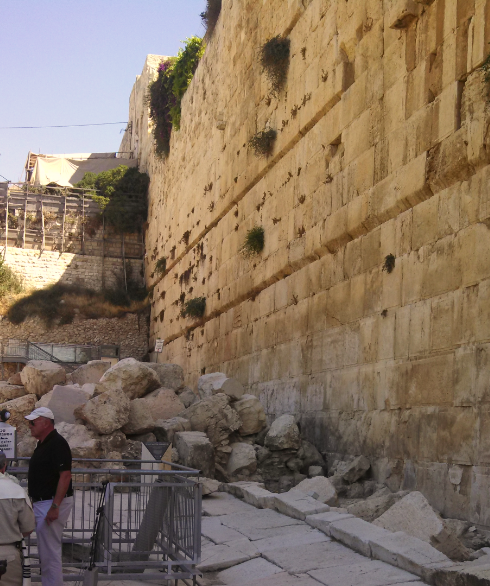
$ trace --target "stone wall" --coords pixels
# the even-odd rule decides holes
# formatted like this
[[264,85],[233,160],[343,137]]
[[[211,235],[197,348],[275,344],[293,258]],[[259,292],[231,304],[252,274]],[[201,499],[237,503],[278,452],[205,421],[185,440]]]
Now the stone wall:
[[[147,274],[151,276],[157,258],[168,257],[166,276],[150,279],[153,290],[150,346],[157,337],[167,341],[159,360],[181,363],[192,385],[201,373],[219,370],[238,377],[263,403],[271,418],[286,412],[299,414],[304,434],[328,454],[364,454],[372,460],[378,478],[399,487],[420,489],[443,514],[490,526],[490,207],[488,203],[490,169],[488,88],[480,68],[490,49],[490,0],[298,0],[242,1],[224,0],[219,22],[183,101],[181,130],[173,133],[170,156],[164,161],[147,152],[150,187],[150,224],[147,234]],[[259,46],[278,33],[291,38],[291,60],[287,88],[278,98],[271,96],[258,59]],[[250,136],[269,125],[279,134],[271,157],[258,160],[246,146]],[[240,252],[247,231],[257,224],[265,228],[265,249],[258,257],[246,260]],[[206,296],[206,315],[199,323],[178,316],[184,299]],[[395,262],[391,273],[385,259],[392,254]]]
[[[119,258],[114,258],[67,253],[60,254],[59,252],[30,250],[12,247],[8,247],[5,257],[5,263],[21,276],[26,287],[38,289],[57,282],[72,284],[77,284],[98,290],[104,287],[109,288],[115,287],[120,281],[123,268],[123,260]],[[126,259],[127,266],[131,266],[131,277],[141,282],[143,276],[143,261],[138,259]]]

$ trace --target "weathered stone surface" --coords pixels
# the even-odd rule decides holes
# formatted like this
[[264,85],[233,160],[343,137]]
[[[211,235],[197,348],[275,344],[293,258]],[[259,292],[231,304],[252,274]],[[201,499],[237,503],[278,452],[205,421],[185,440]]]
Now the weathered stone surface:
[[326,512],[307,516],[305,520],[309,525],[313,527],[318,529],[327,535],[330,535],[330,525],[335,522],[343,519],[354,518],[351,514],[346,513],[342,513],[331,511]]
[[94,396],[95,392],[96,383],[84,383],[86,384],[82,385],[81,390],[85,393],[91,398]]
[[320,502],[332,506],[336,506],[338,500],[335,488],[327,477],[317,476],[318,477],[303,480],[291,490],[295,491],[299,491],[305,494],[312,492],[316,493],[319,496],[314,498]]
[[150,392],[160,387],[160,382],[156,373],[144,363],[141,363],[132,358],[127,358],[120,361],[103,374],[96,388],[97,395],[111,390],[120,389],[127,395],[129,399],[141,398]]
[[105,372],[111,368],[111,363],[100,360],[93,360],[79,367],[71,373],[71,378],[73,383],[82,386],[88,383],[98,383]]
[[96,434],[92,432],[83,425],[64,422],[60,422],[55,425],[57,430],[67,441],[72,451],[73,458],[100,458],[102,454],[102,446],[100,438]]
[[243,581],[244,577],[246,577],[248,581],[258,580],[262,581],[273,575],[281,572],[281,569],[275,565],[262,558],[255,559],[252,559],[228,569],[219,572],[217,576],[219,583],[233,585]]
[[242,443],[234,443],[230,445],[232,449],[228,462],[227,471],[230,476],[243,475],[247,476],[253,474],[257,468],[257,462],[255,450],[250,444]]
[[265,447],[273,451],[289,449],[299,449],[301,445],[301,439],[299,429],[292,415],[284,414],[273,422],[265,439]]
[[308,469],[308,476],[312,478],[315,477],[322,476],[324,475],[324,471],[322,467],[320,466],[310,466]]
[[21,441],[17,443],[17,456],[22,457],[30,457],[34,451],[37,445],[37,440],[29,434],[25,434]]
[[42,397],[50,396],[49,400],[46,405],[53,412],[56,424],[57,422],[75,423],[76,419],[74,412],[77,408],[86,403],[91,397],[87,394],[77,385],[56,385],[51,392]]
[[238,530],[243,533],[236,525],[235,522],[242,514],[252,515],[256,513],[256,509],[240,500],[225,492],[222,491],[212,494],[209,498],[204,500],[202,504],[203,515],[213,517],[220,517],[220,522],[227,526]]
[[15,373],[9,377],[8,381],[7,381],[9,385],[13,385],[15,386],[19,385],[23,385],[21,377],[21,372],[17,372]]
[[0,411],[4,409],[8,410],[11,415],[8,423],[17,429],[17,439],[20,440],[27,432],[30,436],[28,421],[25,419],[25,415],[29,414],[35,407],[37,400],[37,396],[33,394],[29,394],[21,397],[10,400],[0,404]]
[[27,393],[24,387],[20,385],[4,384],[0,383],[0,403],[6,402],[10,400],[18,398],[26,395]]
[[289,492],[277,495],[276,496],[274,502],[274,506],[278,512],[282,513],[296,519],[304,520],[307,516],[329,511],[329,506],[323,504],[311,497],[299,491],[289,491]]
[[303,531],[290,534],[286,530],[283,535],[259,540],[253,542],[258,551],[262,553],[278,550],[294,546],[294,547],[331,541],[330,538],[321,532],[311,528],[308,526],[303,526]]
[[241,435],[246,436],[258,433],[266,426],[266,416],[262,405],[259,399],[253,395],[245,394],[237,401],[232,405],[238,415],[242,424],[238,431]]
[[205,477],[214,478],[214,452],[213,447],[210,441],[207,437],[205,433],[198,431],[186,431],[175,433],[175,446],[179,455],[179,462],[183,465],[200,470]]
[[293,477],[294,473],[287,467],[287,462],[294,456],[295,452],[294,450],[281,450],[271,451],[266,448],[261,447],[257,452],[258,467],[264,479],[269,480],[278,480],[283,477],[288,476]]
[[235,401],[240,399],[244,392],[243,387],[239,381],[233,378],[229,378],[223,373],[216,372],[204,375],[201,376],[198,381],[198,392],[201,399],[207,398],[219,393],[223,393],[230,397],[231,400]]
[[384,529],[377,527],[358,518],[353,517],[333,522],[329,527],[330,535],[340,542],[367,557],[371,557],[371,549],[370,540],[389,536],[390,532]]
[[238,540],[245,539],[243,535],[237,531],[222,524],[218,517],[214,517],[203,517],[202,520],[201,531],[202,535],[214,542],[216,544],[220,544]]
[[142,400],[146,402],[148,408],[151,412],[154,420],[166,420],[175,417],[184,411],[185,407],[177,394],[171,389],[158,389],[145,396]]
[[66,373],[64,368],[58,364],[49,361],[33,360],[26,364],[21,373],[21,379],[27,393],[34,394],[39,398],[43,395],[52,390],[55,384],[63,384],[66,380]]
[[129,421],[130,407],[130,401],[127,394],[121,389],[116,388],[113,390],[107,391],[100,395],[90,400],[82,406],[77,409],[75,415],[85,421],[96,431],[101,434],[110,434],[124,426]]
[[393,505],[398,500],[395,494],[391,493],[383,495],[372,497],[350,505],[346,507],[349,513],[366,521],[372,522],[379,517]]
[[351,462],[347,466],[343,472],[342,477],[344,481],[350,484],[354,483],[364,476],[370,468],[370,462],[366,457],[362,456],[358,456]]
[[346,566],[316,569],[308,573],[315,579],[326,586],[345,586],[355,584],[362,584],[362,586],[387,586],[399,584],[400,586],[414,584],[414,575],[379,561],[367,561],[357,564],[350,564]]
[[176,432],[183,431],[191,431],[191,426],[189,421],[182,417],[174,417],[166,420],[160,419],[155,422],[154,431],[157,441],[174,443],[174,436]]
[[180,392],[179,393],[179,398],[182,402],[184,405],[186,409],[196,402],[197,402],[199,398],[198,397],[190,388],[186,387],[183,387],[185,388]]
[[218,492],[221,484],[219,481],[202,476],[198,477],[188,477],[202,485],[202,496],[208,496],[214,493]]
[[134,399],[130,404],[129,418],[126,424],[122,426],[121,431],[127,435],[143,434],[152,431],[154,426],[153,412],[146,398],[144,399]]
[[258,556],[257,551],[253,555],[239,547],[226,545],[225,543],[203,548],[200,565],[199,563],[198,568],[201,572],[214,572],[235,566]]
[[305,440],[302,440],[300,449],[298,450],[297,457],[302,460],[303,464],[302,467],[302,471],[307,472],[310,467],[315,466],[325,467],[325,463],[323,457],[315,446],[311,443]]
[[176,364],[166,363],[154,363],[150,362],[144,364],[156,372],[160,383],[160,387],[172,389],[177,392],[184,388],[184,373],[182,367]]
[[234,431],[238,430],[241,424],[238,414],[229,405],[229,397],[224,394],[220,393],[202,400],[196,403],[181,413],[182,417],[190,421],[192,430],[205,432],[214,446],[220,445],[223,441],[227,441],[230,434]]

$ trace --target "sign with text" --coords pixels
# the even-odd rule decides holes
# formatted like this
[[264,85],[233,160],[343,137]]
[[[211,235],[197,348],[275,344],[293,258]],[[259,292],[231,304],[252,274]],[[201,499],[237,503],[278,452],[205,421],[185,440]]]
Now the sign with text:
[[4,452],[7,458],[14,458],[16,454],[16,428],[5,423],[0,422],[0,450]]
[[153,350],[157,353],[162,353],[164,345],[164,339],[157,339],[155,343],[155,350]]

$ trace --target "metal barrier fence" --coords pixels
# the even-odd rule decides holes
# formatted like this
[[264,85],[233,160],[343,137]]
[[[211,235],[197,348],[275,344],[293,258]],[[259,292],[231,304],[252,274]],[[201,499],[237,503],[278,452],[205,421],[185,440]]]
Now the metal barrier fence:
[[[201,556],[201,487],[198,481],[199,471],[168,463],[169,470],[161,470],[160,461],[94,460],[73,459],[77,466],[72,470],[74,505],[63,535],[62,545],[64,581],[82,582],[85,570],[92,566],[98,569],[98,580],[176,580],[191,580],[194,585],[199,574],[196,568]],[[32,534],[27,543],[34,583],[41,580],[36,535]],[[19,458],[9,469],[9,473],[17,476],[25,484],[27,458]]]

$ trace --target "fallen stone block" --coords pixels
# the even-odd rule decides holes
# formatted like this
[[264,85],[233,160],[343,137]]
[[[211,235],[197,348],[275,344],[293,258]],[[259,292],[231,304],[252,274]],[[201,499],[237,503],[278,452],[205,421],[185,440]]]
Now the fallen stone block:
[[236,401],[242,398],[244,391],[242,384],[236,378],[229,378],[223,373],[218,372],[202,375],[198,380],[198,392],[201,399],[209,398],[218,393],[225,393],[231,400]]
[[155,371],[160,382],[160,386],[164,388],[169,388],[177,392],[184,388],[184,373],[182,368],[180,365],[169,363],[156,363],[148,362],[150,363],[145,363],[148,367]]
[[330,535],[345,545],[367,557],[371,557],[371,547],[370,543],[372,539],[376,537],[381,538],[392,534],[388,531],[383,529],[357,518],[349,518],[333,522],[330,526]]
[[130,405],[130,401],[127,394],[121,389],[116,388],[100,395],[90,400],[75,411],[75,416],[87,422],[97,433],[104,434],[110,434],[124,426],[129,421]]
[[184,432],[177,432],[175,435],[175,446],[179,455],[179,461],[185,466],[200,470],[203,475],[210,478],[214,478],[214,470],[215,466],[214,459],[214,450],[212,445],[205,433],[197,431],[188,431]]
[[259,486],[263,488],[263,483],[256,482],[250,481],[238,481],[231,483],[222,483],[221,488],[220,486],[220,491],[228,493],[238,498],[244,499],[244,488],[251,486]]
[[270,492],[264,488],[258,485],[250,485],[243,488],[243,499],[249,504],[255,507],[263,509],[273,509],[275,501],[275,494]]
[[330,511],[328,511],[323,513],[312,515],[307,516],[305,520],[310,526],[318,529],[330,537],[330,528],[331,524],[337,521],[345,519],[353,518],[353,516],[347,513],[341,513]]
[[129,418],[127,422],[120,430],[127,435],[145,434],[153,430],[154,424],[153,413],[148,402],[144,399],[135,399],[130,402]]
[[363,477],[370,468],[370,462],[366,457],[362,456],[358,456],[347,465],[341,475],[342,479],[349,484],[353,484]]
[[198,397],[190,388],[184,387],[184,389],[180,392],[179,393],[179,398],[182,402],[184,405],[186,409],[198,401]]
[[23,385],[0,384],[0,402],[1,403],[24,396],[28,393],[26,391]]
[[49,401],[46,406],[53,411],[56,424],[57,422],[75,423],[76,419],[74,412],[77,408],[85,404],[91,398],[78,385],[55,385],[51,394]]
[[82,386],[85,384],[98,383],[106,371],[111,367],[111,363],[100,360],[93,360],[79,367],[71,373],[71,378],[73,383]]
[[278,512],[297,519],[304,520],[307,516],[328,511],[330,507],[321,503],[315,499],[299,491],[289,491],[291,492],[275,495],[274,503],[274,507]]
[[139,362],[133,358],[127,358],[118,362],[104,373],[96,387],[96,393],[99,394],[116,389],[120,389],[127,395],[130,400],[143,397],[150,392],[160,387],[160,382],[156,373],[145,364]]
[[181,413],[181,416],[190,421],[192,430],[195,431],[205,432],[214,446],[219,446],[224,440],[228,440],[229,435],[234,431],[238,430],[241,424],[238,414],[229,405],[229,397],[223,393],[219,393],[210,397],[197,402]]
[[305,440],[302,440],[300,449],[298,450],[297,457],[302,460],[303,464],[303,469],[307,470],[311,467],[316,466],[322,468],[322,472],[325,465],[325,462],[323,457],[316,447],[312,443]]
[[33,360],[28,362],[21,372],[21,380],[28,394],[34,394],[39,398],[53,389],[54,385],[58,384],[63,385],[66,380],[66,373],[64,368],[58,364],[51,361]]
[[25,434],[30,435],[28,422],[25,418],[25,415],[27,415],[34,410],[37,400],[37,396],[34,394],[29,394],[5,402],[0,404],[0,410],[6,409],[11,415],[8,423],[17,429],[17,437],[20,441]]
[[318,496],[315,498],[322,503],[332,506],[336,505],[338,500],[336,491],[329,479],[323,476],[317,476],[317,477],[306,479],[301,482],[292,489],[294,491],[299,491],[304,493],[308,493],[313,490]]
[[241,426],[238,430],[238,433],[243,436],[246,436],[258,433],[266,427],[266,416],[262,405],[259,399],[253,395],[246,394],[241,397],[241,399],[233,403],[233,408],[237,412],[241,422]]
[[184,405],[177,394],[171,389],[165,389],[161,388],[147,394],[147,395],[141,399],[146,402],[152,414],[153,420],[166,420],[177,416],[182,413],[185,409]]
[[21,372],[17,372],[12,375],[11,375],[7,381],[8,385],[12,385],[16,386],[18,385],[22,385]]
[[201,476],[199,477],[189,477],[189,479],[201,484],[202,490],[202,497],[208,496],[215,493],[219,491],[221,484],[219,481]]
[[265,438],[264,446],[273,451],[292,449],[299,449],[301,445],[301,439],[299,429],[292,415],[284,414],[273,422]]
[[348,506],[347,509],[351,514],[364,520],[370,522],[372,522],[379,517],[391,507],[397,500],[396,495],[392,493],[384,495],[377,497],[371,497]]
[[312,478],[320,476],[324,476],[324,472],[323,467],[319,466],[310,466],[308,469],[308,476]]
[[157,441],[174,443],[174,439],[175,433],[182,431],[191,431],[191,427],[190,422],[186,419],[178,416],[166,420],[160,419],[156,421],[153,428]]
[[252,445],[238,442],[231,444],[231,451],[227,466],[227,471],[230,477],[238,475],[238,474],[249,475],[253,474],[257,468],[256,452]]
[[87,458],[91,459],[100,458],[102,454],[102,443],[99,437],[85,426],[80,424],[64,422],[60,422],[55,425],[57,430],[67,441],[71,449],[73,457],[78,458]]

